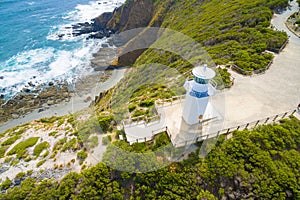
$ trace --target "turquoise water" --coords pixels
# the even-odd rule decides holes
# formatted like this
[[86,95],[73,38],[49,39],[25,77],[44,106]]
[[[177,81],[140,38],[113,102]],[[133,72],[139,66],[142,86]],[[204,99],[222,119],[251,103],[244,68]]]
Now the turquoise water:
[[[4,94],[7,97],[13,95],[25,87],[31,87],[27,84],[30,82],[36,85],[42,84],[54,79],[71,81],[75,78],[91,71],[89,61],[93,53],[99,49],[104,40],[86,40],[86,36],[73,37],[71,33],[73,29],[71,25],[80,22],[86,22],[99,15],[104,12],[111,11],[122,4],[125,0],[102,0],[98,1],[82,0],[63,0],[59,1],[51,0],[38,0],[33,1],[21,0],[0,0],[0,17],[1,21],[0,26],[0,94]],[[63,34],[62,38],[57,37]]]

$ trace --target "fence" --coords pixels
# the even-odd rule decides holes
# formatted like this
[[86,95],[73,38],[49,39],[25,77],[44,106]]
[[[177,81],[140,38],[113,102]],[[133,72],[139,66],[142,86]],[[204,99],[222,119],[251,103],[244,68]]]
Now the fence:
[[[270,61],[266,67],[261,69],[253,70],[245,70],[241,68],[234,64],[227,64],[226,66],[231,68],[234,71],[243,75],[250,76],[254,75],[258,75],[266,72],[270,67],[273,63],[273,61]],[[279,50],[274,48],[270,49],[269,50],[276,53],[280,53],[286,46],[289,42],[289,39],[287,39],[284,44],[283,44]]]
[[167,106],[182,102],[185,98],[186,95],[180,95],[178,96],[174,96],[170,98],[166,99],[157,100],[155,103],[156,109],[158,108]]
[[123,120],[122,123],[124,127],[134,126],[144,124],[146,127],[149,123],[157,121],[160,121],[161,117],[161,114],[156,114],[156,115],[149,117],[145,115],[140,116],[136,117]]
[[[284,49],[289,42],[289,39],[287,39],[283,45],[282,45],[280,49],[273,48],[269,48],[268,50],[274,52],[278,54],[279,53]],[[289,37],[290,39],[290,36]]]
[[130,145],[134,143],[135,142],[140,143],[149,141],[153,141],[154,137],[159,134],[165,132],[166,132],[169,137],[170,138],[171,138],[171,134],[168,128],[167,127],[163,127],[163,128],[152,131],[152,135],[147,137],[140,138],[136,138],[135,141],[130,141],[130,143],[129,141]]
[[245,70],[241,68],[234,64],[227,64],[226,67],[229,68],[234,71],[238,73],[246,76],[250,76],[257,75],[265,73],[265,71],[267,71],[273,63],[273,61],[270,61],[268,65],[264,68],[255,70]]
[[[223,129],[217,132],[213,133],[205,134],[191,140],[190,140],[179,142],[174,141],[173,143],[174,147],[178,147],[185,146],[199,142],[205,140],[212,138],[217,138],[221,135],[225,134],[227,135],[234,132],[234,131],[243,130],[250,130],[255,128],[259,126],[259,125],[263,125],[275,123],[290,116],[295,114],[297,111],[298,110],[294,110],[287,112],[269,117],[252,122],[244,124],[234,127]],[[172,138],[172,134],[168,137]]]

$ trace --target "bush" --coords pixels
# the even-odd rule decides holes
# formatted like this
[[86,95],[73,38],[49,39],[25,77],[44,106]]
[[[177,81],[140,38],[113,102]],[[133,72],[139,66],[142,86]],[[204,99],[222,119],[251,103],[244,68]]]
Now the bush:
[[77,158],[80,160],[85,160],[88,156],[88,154],[84,151],[79,151],[77,154]]
[[139,106],[144,107],[150,107],[154,105],[154,100],[152,99],[147,99],[149,100],[142,101],[139,105]]
[[45,141],[45,142],[40,143],[37,145],[35,147],[33,151],[34,154],[37,158],[43,150],[48,148],[49,147],[49,143]]
[[100,116],[98,121],[101,128],[103,132],[107,132],[109,130],[110,124],[113,120],[114,119],[113,116]]
[[128,108],[129,110],[129,112],[131,112],[135,110],[136,109],[136,105],[134,104],[130,104]]
[[8,155],[18,154],[17,155],[18,158],[22,157],[25,153],[27,148],[30,147],[34,146],[37,142],[39,139],[39,137],[31,137],[33,138],[29,138],[23,141],[22,141],[13,147],[8,153]]
[[4,146],[11,145],[17,140],[21,137],[18,136],[16,135],[14,136],[13,136],[9,138],[3,142],[2,142],[1,146]]
[[0,158],[2,158],[5,154],[6,150],[10,147],[6,146],[1,146],[0,149]]
[[47,160],[42,160],[38,162],[36,166],[39,167],[45,163],[46,161]]
[[64,151],[69,150],[76,151],[78,149],[77,140],[76,138],[73,138],[71,139],[67,142],[65,144],[62,149],[62,152],[66,152]]
[[10,179],[6,178],[6,180],[2,182],[2,185],[1,183],[0,187],[1,192],[2,190],[6,190],[10,187],[12,183]]
[[18,173],[15,177],[15,179],[21,179],[25,177],[26,173],[25,172],[22,172]]

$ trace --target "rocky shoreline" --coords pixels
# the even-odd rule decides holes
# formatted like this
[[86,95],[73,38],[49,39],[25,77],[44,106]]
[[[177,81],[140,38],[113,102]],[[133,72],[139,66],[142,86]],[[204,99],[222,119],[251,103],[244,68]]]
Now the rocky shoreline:
[[[122,66],[125,64],[120,64],[118,56],[115,48],[111,46],[121,46],[128,41],[117,42],[111,37],[113,34],[139,27],[145,27],[149,25],[154,13],[154,6],[151,0],[142,0],[144,1],[131,2],[118,8],[113,12],[104,13],[97,18],[93,19],[91,23],[79,23],[72,26],[74,36],[87,35],[86,39],[95,39],[112,38],[107,44],[102,44],[102,48],[98,52],[93,55],[93,59],[91,61],[91,67],[94,69],[95,73],[87,76],[85,81],[79,79],[78,84],[86,82],[80,86],[82,91],[92,89],[94,83],[100,79],[101,83],[107,80],[115,66]],[[0,125],[12,119],[17,119],[30,113],[34,110],[38,110],[38,112],[42,112],[50,108],[54,105],[69,102],[72,97],[78,93],[79,89],[74,92],[66,82],[50,82],[46,84],[36,87],[35,89],[25,88],[17,94],[17,95],[6,102],[3,95],[0,98]],[[102,77],[97,77],[99,73],[107,74]],[[86,101],[92,101],[93,99],[87,97]],[[65,35],[58,35],[59,38],[63,38]],[[133,11],[136,15],[130,15]],[[117,63],[113,62],[117,59]]]
[[[1,110],[0,111],[0,125],[12,119],[17,119],[26,115],[30,113],[35,110],[38,110],[38,112],[43,112],[46,110],[51,109],[52,106],[60,104],[69,102],[73,96],[78,95],[83,95],[85,91],[90,91],[93,86],[99,82],[104,82],[109,79],[112,73],[111,70],[108,70],[104,72],[96,72],[89,75],[81,79],[78,79],[76,83],[72,86],[66,82],[50,82],[46,85],[42,85],[33,90],[29,90],[28,88],[25,88],[14,97],[7,101],[1,100],[0,103]],[[84,99],[85,102],[92,101],[92,97]]]

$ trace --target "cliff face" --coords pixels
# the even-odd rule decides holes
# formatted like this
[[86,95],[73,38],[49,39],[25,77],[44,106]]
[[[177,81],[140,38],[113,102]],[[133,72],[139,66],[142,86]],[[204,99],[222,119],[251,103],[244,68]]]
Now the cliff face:
[[112,30],[116,32],[120,32],[132,29],[139,27],[147,27],[152,18],[154,13],[154,5],[152,4],[152,0],[130,0],[125,3],[125,4],[114,11],[112,19],[108,22],[107,27],[107,29]]
[[112,13],[105,13],[98,17],[94,20],[94,25],[98,28],[103,29],[104,28],[114,32],[120,32],[140,27],[144,27],[148,26],[154,14],[154,6],[152,2],[152,0],[127,0],[125,4],[118,8]]

